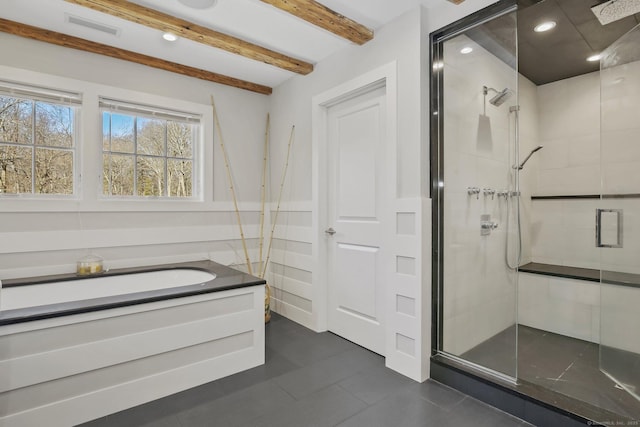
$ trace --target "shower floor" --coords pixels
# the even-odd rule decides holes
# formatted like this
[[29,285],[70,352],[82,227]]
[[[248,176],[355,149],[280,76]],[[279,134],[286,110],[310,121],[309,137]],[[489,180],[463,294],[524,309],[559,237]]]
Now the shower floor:
[[[599,370],[599,346],[593,343],[525,326],[518,325],[518,378],[620,415],[633,420],[640,420],[640,402],[624,390]],[[515,366],[514,342],[516,325],[505,330],[461,355],[463,359],[504,372],[506,367]],[[636,362],[635,375],[640,375],[640,362]]]

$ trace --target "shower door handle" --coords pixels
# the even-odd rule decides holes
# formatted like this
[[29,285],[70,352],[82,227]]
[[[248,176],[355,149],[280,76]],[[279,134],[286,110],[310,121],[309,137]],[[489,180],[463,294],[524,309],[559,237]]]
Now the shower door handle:
[[623,209],[596,209],[596,247],[609,248],[623,248]]

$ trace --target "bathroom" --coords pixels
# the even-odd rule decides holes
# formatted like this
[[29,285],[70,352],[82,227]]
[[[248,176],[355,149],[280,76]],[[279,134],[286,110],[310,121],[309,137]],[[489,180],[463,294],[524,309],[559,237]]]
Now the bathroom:
[[[77,261],[88,255],[99,255],[108,269],[207,260],[247,269],[215,123],[211,115],[210,95],[214,95],[252,261],[258,259],[261,204],[260,189],[266,117],[270,113],[269,202],[265,213],[267,225],[274,221],[291,128],[295,127],[267,280],[271,286],[273,311],[314,331],[332,330],[327,319],[326,243],[331,224],[324,209],[318,127],[323,103],[336,97],[334,89],[353,83],[346,91],[384,80],[393,141],[388,147],[387,192],[383,201],[387,228],[382,232],[381,274],[387,283],[384,352],[387,367],[419,382],[440,373],[445,362],[430,360],[439,351],[471,362],[484,373],[507,383],[517,376],[517,324],[596,344],[603,339],[601,319],[603,296],[598,282],[514,271],[505,265],[536,263],[598,270],[605,265],[627,266],[623,259],[602,262],[594,244],[595,208],[602,208],[599,198],[552,198],[558,196],[592,196],[601,194],[600,77],[597,70],[539,85],[513,71],[514,49],[523,57],[523,48],[498,46],[500,55],[481,45],[465,56],[456,55],[473,38],[463,33],[444,48],[445,92],[431,87],[432,64],[430,34],[461,20],[480,22],[473,14],[489,6],[496,15],[506,2],[468,0],[458,4],[433,0],[408,11],[376,29],[375,39],[361,46],[349,45],[320,61],[311,75],[291,77],[267,96],[0,32],[0,45],[7,46],[0,60],[0,80],[82,93],[80,140],[100,140],[100,96],[194,113],[202,120],[198,148],[203,162],[193,175],[201,200],[104,200],[100,149],[83,146],[75,153],[80,165],[76,175],[82,198],[41,200],[2,195],[0,202],[0,235],[6,244],[0,251],[0,280],[73,272]],[[444,133],[446,148],[444,153],[446,205],[439,205],[432,184],[434,152],[429,143],[435,128],[429,103],[437,103],[440,93],[445,98]],[[432,238],[438,236],[440,207],[447,225],[453,220],[461,227],[446,230],[443,240],[457,239],[442,261],[446,283],[442,302],[438,293],[439,265],[432,262]],[[611,193],[638,194],[633,164],[633,133],[618,142],[624,146],[625,171],[616,165],[609,172],[621,175]],[[605,207],[624,210],[624,249],[633,252],[633,198],[624,198],[624,204]],[[508,336],[500,356],[473,355],[470,351],[504,330]],[[520,196],[503,194],[514,190],[514,166],[540,145],[518,174]],[[480,236],[480,218],[485,213],[496,226],[489,236]],[[489,101],[507,88],[509,96],[498,106]],[[512,41],[520,39],[512,18],[508,31]],[[621,298],[635,308],[632,293]],[[639,273],[631,254],[629,271]],[[4,10],[2,18],[17,19]],[[479,193],[469,194],[468,187],[478,188]],[[633,332],[632,327],[610,329]]]

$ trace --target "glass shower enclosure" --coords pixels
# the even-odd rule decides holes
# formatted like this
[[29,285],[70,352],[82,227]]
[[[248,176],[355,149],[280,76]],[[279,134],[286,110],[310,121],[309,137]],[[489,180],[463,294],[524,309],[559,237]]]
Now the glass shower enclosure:
[[597,211],[597,244],[600,248],[601,268],[600,369],[634,397],[640,399],[640,193],[640,24],[613,44],[602,55],[600,76],[601,82],[601,195],[600,206]]
[[[588,142],[600,145],[591,151],[596,184],[587,192],[538,195],[540,170],[552,168],[542,163],[555,157],[559,150],[543,138],[552,105],[545,104],[545,96],[566,97],[566,93],[546,84],[535,84],[519,70],[518,59],[528,44],[518,44],[518,31],[533,30],[520,28],[517,2],[502,1],[431,35],[431,166],[433,210],[433,297],[435,301],[433,354],[442,360],[521,391],[522,383],[570,398],[626,419],[640,419],[640,24],[602,52],[601,70],[576,76],[576,80],[554,84],[574,88],[577,104],[596,99],[589,111],[599,111],[598,135]],[[548,235],[541,232],[545,221],[564,221],[580,233],[578,241],[593,258],[578,265],[560,261],[547,272],[521,272],[521,265],[545,263],[532,248]],[[523,321],[526,298],[518,294],[524,284],[541,283],[545,290],[524,295],[542,295],[534,309],[557,319],[568,319],[586,331],[568,332],[568,325],[547,329]],[[567,151],[568,163],[586,158],[581,138],[574,138],[575,152]],[[579,272],[573,278],[552,272],[555,267]],[[551,344],[537,352],[531,350],[537,343]],[[551,3],[544,0],[525,2],[529,5]],[[583,91],[588,81],[600,85]],[[580,130],[580,120],[570,125]]]
[[[437,89],[440,102],[432,112],[438,116],[436,130],[441,141],[437,152],[435,169],[439,171],[434,194],[439,210],[436,214],[439,254],[438,295],[443,300],[439,312],[439,350],[448,357],[472,364],[512,382],[517,376],[517,264],[521,257],[517,218],[519,206],[518,170],[513,168],[518,155],[514,137],[518,111],[517,24],[515,8],[489,17],[484,21],[440,40],[434,46],[433,72],[437,75]],[[486,352],[482,344],[493,345],[497,339],[500,343],[493,352]]]

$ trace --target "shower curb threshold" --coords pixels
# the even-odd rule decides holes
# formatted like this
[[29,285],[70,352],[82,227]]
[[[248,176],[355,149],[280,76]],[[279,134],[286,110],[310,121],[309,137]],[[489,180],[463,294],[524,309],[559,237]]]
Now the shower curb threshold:
[[489,376],[464,365],[439,355],[433,355],[431,359],[431,378],[436,381],[458,390],[492,406],[537,426],[553,427],[596,426],[607,426],[621,422],[633,423],[635,421],[581,401],[522,380],[515,386],[507,383],[503,383]]

